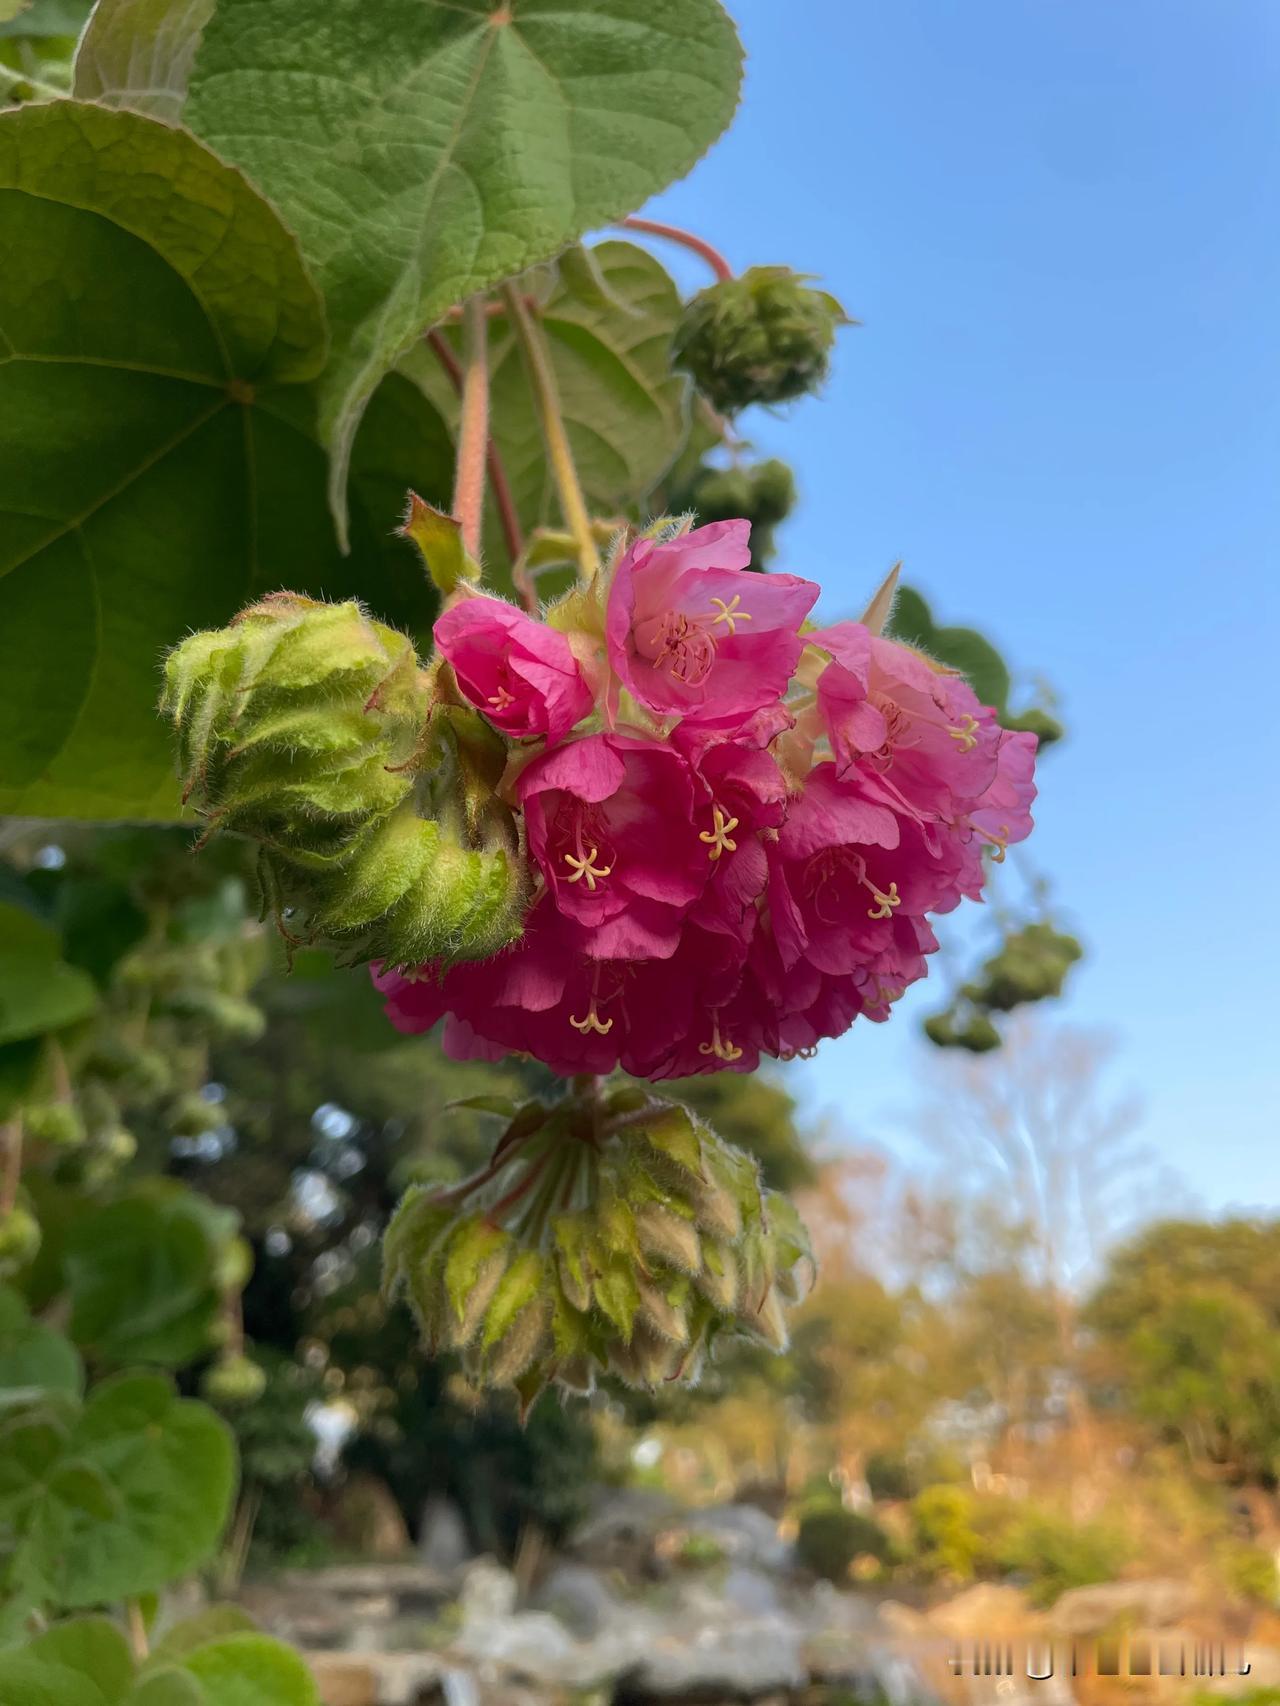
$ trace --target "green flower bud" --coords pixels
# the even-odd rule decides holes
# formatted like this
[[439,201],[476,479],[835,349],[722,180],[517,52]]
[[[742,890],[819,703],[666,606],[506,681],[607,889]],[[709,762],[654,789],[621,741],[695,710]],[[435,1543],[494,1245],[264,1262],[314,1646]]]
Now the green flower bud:
[[752,403],[776,404],[815,390],[825,378],[837,328],[850,322],[839,303],[828,293],[811,288],[805,277],[782,267],[752,268],[738,278],[718,282],[689,302],[674,341],[675,362],[690,373],[699,391],[721,412],[733,414]]
[[249,1406],[261,1397],[266,1388],[267,1376],[261,1366],[243,1354],[231,1354],[210,1365],[200,1379],[200,1395],[206,1402],[224,1409],[235,1409]]
[[24,1268],[34,1259],[40,1248],[42,1237],[39,1224],[30,1210],[21,1204],[17,1204],[4,1214],[0,1214],[0,1278],[8,1277]]
[[608,1097],[600,1107],[572,1093],[551,1110],[535,1103],[516,1111],[494,1163],[467,1182],[435,1192],[414,1189],[394,1217],[384,1248],[387,1290],[410,1293],[430,1347],[461,1347],[465,1370],[479,1384],[514,1386],[524,1409],[550,1381],[580,1393],[607,1371],[637,1386],[694,1377],[717,1338],[742,1332],[774,1346],[786,1342],[785,1307],[802,1299],[812,1263],[806,1233],[788,1199],[762,1188],[757,1163],[721,1140],[681,1105],[630,1092]]
[[186,793],[212,823],[282,846],[323,851],[327,834],[340,833],[399,804],[412,784],[402,768],[413,761],[429,709],[429,690],[408,637],[372,620],[356,601],[331,605],[283,592],[249,607],[226,629],[193,635],[168,655],[161,708],[175,723]]
[[26,1133],[30,1139],[62,1148],[76,1148],[85,1141],[87,1134],[84,1122],[76,1106],[66,1100],[27,1105],[22,1116]]
[[195,1138],[221,1125],[224,1118],[223,1111],[196,1092],[188,1092],[177,1098],[167,1110],[166,1121],[170,1135],[177,1137]]

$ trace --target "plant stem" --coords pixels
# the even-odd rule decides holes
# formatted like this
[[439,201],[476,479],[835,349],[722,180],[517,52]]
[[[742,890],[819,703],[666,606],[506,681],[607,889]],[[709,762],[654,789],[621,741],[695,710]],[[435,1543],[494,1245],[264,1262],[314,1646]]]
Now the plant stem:
[[145,1620],[139,1600],[131,1597],[126,1603],[126,1614],[130,1643],[135,1660],[141,1663],[149,1656],[149,1642]]
[[13,1119],[0,1127],[0,1169],[0,1215],[7,1215],[15,1208],[22,1167],[23,1127],[20,1119]]
[[693,233],[665,223],[631,215],[619,222],[619,228],[642,232],[675,242],[697,254],[709,264],[720,282],[731,280],[734,275],[726,260],[713,246]]
[[461,409],[452,513],[460,526],[463,546],[474,559],[480,555],[485,488],[484,473],[488,442],[489,382],[487,355],[487,319],[482,298],[473,296],[464,306],[464,365],[462,378]]
[[[490,435],[487,448],[488,476],[509,556],[513,562],[523,553],[524,541],[509,482],[498,448]],[[460,395],[463,389],[463,370],[448,342],[437,328],[427,334],[428,344]],[[536,592],[529,586],[519,588],[531,615],[537,615],[538,608]]]
[[43,99],[51,99],[60,100],[68,98],[69,92],[7,65],[0,63],[0,81],[11,88],[27,87],[34,95]]
[[523,353],[535,399],[543,435],[567,528],[574,539],[582,579],[588,583],[599,570],[600,561],[585,500],[575,467],[561,411],[555,377],[542,335],[523,298],[508,284],[503,291],[510,318]]

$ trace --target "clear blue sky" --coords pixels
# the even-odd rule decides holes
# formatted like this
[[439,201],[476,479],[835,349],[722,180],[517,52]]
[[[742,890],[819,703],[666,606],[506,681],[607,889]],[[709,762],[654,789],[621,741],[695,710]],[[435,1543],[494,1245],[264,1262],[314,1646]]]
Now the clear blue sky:
[[[1277,599],[1280,433],[1280,10],[1273,0],[789,0],[729,0],[750,56],[745,99],[735,127],[697,171],[649,209],[712,237],[737,267],[779,260],[821,274],[865,328],[847,332],[825,397],[747,424],[758,445],[796,463],[804,496],[779,565],[822,581],[830,614],[851,614],[898,555],[945,619],[980,622],[1017,666],[1046,674],[1060,689],[1071,738],[1045,761],[1034,853],[1090,948],[1065,1010],[1119,1036],[1116,1088],[1136,1087],[1146,1106],[1144,1133],[1207,1205],[1280,1203],[1280,999],[1275,912],[1280,651]],[[895,1142],[895,1118],[928,1054],[913,1022],[934,993],[927,989],[887,1027],[860,1026],[789,1077],[810,1108],[836,1110],[846,1131]]]

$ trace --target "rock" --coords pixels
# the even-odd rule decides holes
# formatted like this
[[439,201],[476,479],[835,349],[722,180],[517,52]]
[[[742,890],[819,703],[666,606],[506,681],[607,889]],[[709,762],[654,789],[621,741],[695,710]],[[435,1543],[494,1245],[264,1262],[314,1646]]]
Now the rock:
[[377,1676],[369,1665],[348,1660],[337,1660],[326,1657],[313,1657],[310,1662],[323,1706],[381,1706]]
[[1061,1595],[1048,1614],[1048,1622],[1055,1631],[1067,1635],[1094,1634],[1119,1621],[1135,1623],[1147,1628],[1169,1627],[1185,1616],[1195,1603],[1194,1590],[1185,1582],[1169,1578],[1110,1583],[1072,1589]]
[[720,1555],[734,1562],[779,1572],[788,1571],[793,1561],[793,1547],[780,1537],[776,1521],[755,1505],[729,1504],[696,1511],[668,1528],[659,1540],[659,1551],[673,1559],[699,1548],[718,1549]]
[[384,1481],[372,1474],[356,1472],[347,1479],[337,1497],[332,1519],[335,1537],[341,1547],[373,1560],[394,1560],[403,1558],[412,1550],[409,1534],[398,1504]]
[[418,1556],[426,1567],[441,1574],[448,1575],[458,1570],[474,1555],[460,1510],[454,1501],[443,1495],[432,1495],[424,1505],[419,1529]]
[[654,1490],[637,1488],[625,1489],[610,1488],[603,1493],[592,1512],[578,1526],[572,1535],[569,1550],[574,1557],[602,1568],[619,1568],[631,1579],[651,1572],[654,1535],[678,1513],[675,1501]]
[[756,1697],[773,1692],[800,1689],[809,1681],[798,1626],[785,1615],[701,1627],[687,1640],[667,1634],[655,1638],[627,1684],[626,1697]]
[[309,1658],[324,1706],[419,1706],[423,1701],[445,1699],[453,1706],[468,1706],[479,1699],[473,1679],[460,1672],[451,1673],[440,1658],[433,1654],[362,1652],[336,1657],[322,1656]]
[[1024,1594],[1012,1586],[983,1583],[967,1589],[927,1612],[927,1622],[952,1637],[1012,1635],[1023,1630],[1036,1619]]
[[294,1569],[281,1572],[274,1586],[287,1594],[304,1596],[306,1602],[312,1603],[320,1596],[339,1600],[372,1599],[390,1596],[398,1601],[402,1609],[411,1604],[426,1609],[434,1608],[453,1596],[447,1579],[416,1562],[341,1565],[312,1570]]
[[515,1576],[490,1557],[476,1559],[464,1572],[459,1600],[459,1607],[463,1625],[493,1623],[509,1617],[514,1613],[518,1591]]
[[620,1611],[619,1601],[602,1579],[599,1573],[586,1565],[572,1562],[558,1562],[536,1591],[533,1602],[534,1608],[553,1614],[574,1636],[589,1640],[608,1630],[618,1618]]
[[738,1565],[728,1571],[721,1586],[721,1592],[726,1603],[742,1613],[751,1617],[779,1614],[782,1608],[779,1592],[773,1579],[761,1571],[748,1565]]

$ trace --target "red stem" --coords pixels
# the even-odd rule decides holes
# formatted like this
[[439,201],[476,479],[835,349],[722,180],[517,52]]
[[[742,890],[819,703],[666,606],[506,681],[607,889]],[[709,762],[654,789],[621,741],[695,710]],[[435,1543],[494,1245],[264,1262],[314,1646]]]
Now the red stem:
[[679,227],[637,216],[630,216],[619,222],[619,228],[640,232],[666,239],[681,245],[698,255],[709,264],[720,283],[731,280],[734,274],[724,257],[712,245],[696,235]]
[[[487,460],[489,479],[508,553],[514,562],[523,551],[524,542],[509,483],[499,451],[490,436],[487,447]],[[462,395],[464,378],[462,367],[449,344],[437,328],[427,333],[427,341],[458,392]],[[536,615],[538,610],[536,593],[532,593],[532,602],[527,594],[524,600],[531,613]]]
[[487,358],[487,322],[481,301],[473,298],[464,305],[465,363],[462,374],[461,407],[452,513],[460,526],[463,547],[473,559],[480,556],[485,488],[486,453],[489,442],[489,378]]

